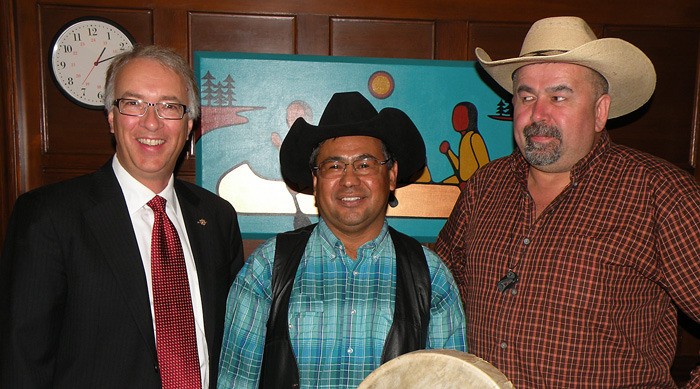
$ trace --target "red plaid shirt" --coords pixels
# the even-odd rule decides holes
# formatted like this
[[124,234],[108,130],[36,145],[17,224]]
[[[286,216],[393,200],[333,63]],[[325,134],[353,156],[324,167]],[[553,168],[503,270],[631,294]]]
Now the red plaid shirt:
[[[489,163],[469,180],[434,248],[451,269],[460,287],[467,315],[469,351],[493,363],[519,388],[676,387],[669,372],[676,349],[677,328],[675,304],[696,321],[700,321],[700,185],[689,175],[668,163],[638,151],[613,144],[605,131],[595,149],[572,168],[570,185],[535,219],[535,203],[527,191],[528,164],[517,149],[512,155]],[[520,277],[514,287],[502,293],[497,290],[497,284],[510,268]],[[697,368],[689,386],[700,387],[700,372]]]

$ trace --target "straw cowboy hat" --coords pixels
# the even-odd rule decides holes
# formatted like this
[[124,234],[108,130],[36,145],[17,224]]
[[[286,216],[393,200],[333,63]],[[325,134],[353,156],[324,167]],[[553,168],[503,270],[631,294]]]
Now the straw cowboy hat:
[[426,153],[423,138],[410,118],[401,110],[394,108],[385,108],[378,112],[366,98],[358,92],[345,92],[334,94],[325,109],[317,126],[307,123],[301,116],[293,123],[280,148],[280,160],[282,176],[290,187],[299,192],[311,193],[313,186],[310,159],[313,149],[323,141],[332,138],[347,136],[368,136],[377,138],[384,142],[398,164],[397,185],[407,185],[417,172],[424,167],[426,162]]
[[513,73],[519,68],[529,64],[557,62],[577,64],[593,69],[602,75],[608,81],[611,100],[608,118],[615,118],[634,111],[648,101],[655,89],[656,75],[653,65],[648,57],[637,47],[623,40],[616,38],[604,38],[598,39],[585,21],[577,17],[552,17],[539,20],[532,25],[524,40],[519,57],[493,61],[483,49],[477,47],[475,52],[479,61],[487,73],[508,92],[513,93]]

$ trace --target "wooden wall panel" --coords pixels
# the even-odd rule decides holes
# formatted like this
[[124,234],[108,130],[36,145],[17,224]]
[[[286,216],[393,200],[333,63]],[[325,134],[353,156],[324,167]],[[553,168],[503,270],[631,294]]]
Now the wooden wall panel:
[[339,56],[355,56],[397,58],[434,59],[434,23],[425,21],[397,20],[374,20],[335,18],[331,20],[331,54]]
[[228,15],[200,13],[191,13],[190,18],[190,45],[191,51],[222,51],[291,54],[295,53],[295,18],[291,16]]
[[469,32],[469,24],[465,21],[438,21],[435,25],[435,59],[440,60],[467,60],[469,52],[468,42]]

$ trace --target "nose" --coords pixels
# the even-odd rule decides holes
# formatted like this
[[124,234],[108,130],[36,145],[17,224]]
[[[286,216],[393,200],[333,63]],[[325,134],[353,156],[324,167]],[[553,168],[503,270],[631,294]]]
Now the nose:
[[548,115],[549,106],[547,101],[544,99],[537,99],[532,105],[531,118],[533,122],[539,122],[545,120]]
[[343,186],[352,186],[356,185],[359,181],[359,176],[356,174],[354,166],[351,164],[347,164],[340,179]]
[[143,126],[151,130],[155,130],[159,128],[162,124],[162,120],[158,117],[156,113],[155,106],[148,106],[145,113],[141,118],[141,122]]

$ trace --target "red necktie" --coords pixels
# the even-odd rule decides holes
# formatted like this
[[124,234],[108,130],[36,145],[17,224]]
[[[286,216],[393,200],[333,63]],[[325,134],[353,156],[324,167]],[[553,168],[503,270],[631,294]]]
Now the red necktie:
[[151,270],[155,317],[157,354],[163,389],[201,388],[200,371],[191,298],[183,251],[177,232],[165,211],[166,199],[156,196],[146,204],[153,209],[155,218],[152,234],[151,251]]

